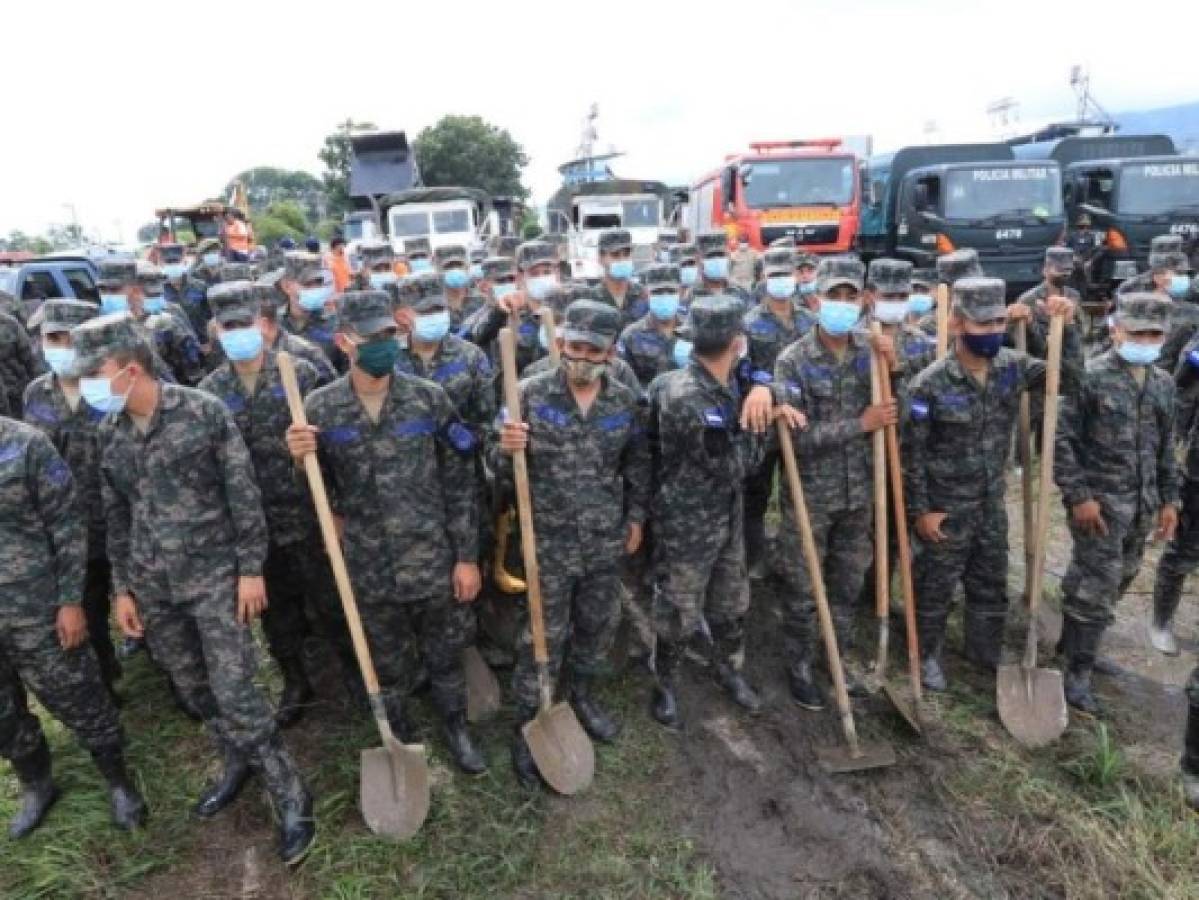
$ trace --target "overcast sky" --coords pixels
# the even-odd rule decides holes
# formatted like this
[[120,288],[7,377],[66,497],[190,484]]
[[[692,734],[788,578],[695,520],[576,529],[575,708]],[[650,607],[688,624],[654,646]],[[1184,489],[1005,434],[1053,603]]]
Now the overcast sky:
[[685,183],[753,140],[870,133],[877,151],[926,140],[925,123],[936,122],[938,141],[985,139],[992,134],[986,106],[1004,96],[1018,101],[1021,123],[1030,127],[1074,114],[1068,70],[1076,63],[1089,68],[1094,95],[1112,112],[1199,99],[1199,71],[1188,43],[1199,15],[1193,0],[1137,5],[1024,2],[978,4],[940,1],[818,3],[778,0],[731,4],[610,0],[603,2],[350,2],[318,5],[255,0],[164,3],[118,0],[86,5],[45,0],[4,4],[2,139],[0,143],[0,234],[70,221],[69,203],[87,230],[128,241],[159,205],[194,203],[217,192],[236,172],[261,164],[321,172],[316,154],[325,135],[348,116],[412,134],[446,114],[476,114],[511,131],[532,158],[525,179],[540,203],[558,186],[556,166],[573,155],[587,107],[598,102],[600,143],[629,153],[615,168],[621,175]]

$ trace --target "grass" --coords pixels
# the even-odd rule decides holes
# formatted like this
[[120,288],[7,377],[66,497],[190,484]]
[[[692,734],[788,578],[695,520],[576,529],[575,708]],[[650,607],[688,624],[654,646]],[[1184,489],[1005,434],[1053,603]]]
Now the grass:
[[[303,767],[317,798],[318,843],[304,866],[289,879],[272,860],[261,862],[266,887],[257,895],[325,898],[576,897],[715,897],[715,875],[690,840],[679,834],[670,805],[662,802],[661,785],[671,738],[644,721],[645,684],[627,678],[604,698],[630,726],[614,746],[597,748],[597,776],[591,791],[571,800],[522,792],[507,762],[511,723],[503,718],[477,729],[484,741],[492,769],[474,780],[449,771],[445,749],[434,739],[431,755],[434,782],[431,815],[416,839],[402,846],[374,837],[363,826],[358,809],[358,750],[377,745],[377,735],[367,720],[350,720],[339,710],[287,734],[308,764]],[[133,698],[123,716],[131,740],[130,757],[153,810],[150,829],[128,836],[110,826],[106,795],[90,758],[57,723],[43,716],[63,796],[38,832],[20,843],[0,837],[0,896],[8,900],[123,897],[132,892],[188,894],[185,884],[205,885],[206,867],[237,868],[242,865],[240,833],[233,835],[239,854],[225,859],[205,842],[209,824],[190,820],[188,811],[215,759],[202,730],[175,712],[163,682],[143,655],[128,664],[123,691]],[[274,840],[258,791],[249,791],[225,817],[247,804],[254,812],[245,844]],[[19,792],[7,764],[0,763],[0,820],[15,812]],[[424,721],[426,735],[436,734],[431,721]]]

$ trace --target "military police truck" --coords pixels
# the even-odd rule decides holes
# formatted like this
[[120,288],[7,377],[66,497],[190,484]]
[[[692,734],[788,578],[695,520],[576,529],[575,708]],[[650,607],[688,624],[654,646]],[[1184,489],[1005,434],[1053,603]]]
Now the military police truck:
[[1011,148],[999,142],[905,147],[893,152],[869,157],[864,174],[865,198],[856,248],[865,259],[886,256],[909,260],[917,267],[932,267],[937,256],[968,247],[977,250],[986,274],[1005,279],[1011,297],[1041,281],[1045,247],[1061,241],[1065,227],[1059,166],[1053,161],[1017,162]]

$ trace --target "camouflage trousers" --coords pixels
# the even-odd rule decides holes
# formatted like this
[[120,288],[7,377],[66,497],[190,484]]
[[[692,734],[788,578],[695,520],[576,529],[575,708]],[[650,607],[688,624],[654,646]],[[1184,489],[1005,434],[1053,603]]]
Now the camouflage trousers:
[[1199,775],[1199,666],[1196,666],[1191,672],[1186,685],[1186,693],[1188,700],[1188,715],[1184,745],[1181,763],[1182,770],[1188,774]]
[[282,545],[270,544],[263,571],[266,583],[268,606],[263,617],[263,626],[271,654],[278,661],[301,658],[306,637],[315,635],[328,640],[341,658],[352,660],[352,649],[328,559],[314,539]]
[[384,698],[394,696],[401,704],[418,686],[423,668],[430,680],[433,700],[439,711],[446,715],[465,711],[465,680],[462,664],[462,652],[475,641],[475,612],[473,604],[459,603],[449,594],[433,599],[399,602],[396,597],[404,593],[397,589],[392,593],[377,588],[364,593],[360,600],[362,620]]
[[0,756],[16,760],[30,755],[42,742],[43,734],[38,718],[28,709],[26,689],[32,692],[42,706],[72,732],[81,745],[93,753],[119,748],[124,743],[117,711],[102,681],[94,652],[88,642],[73,650],[62,650],[55,629],[57,610],[46,584],[5,585],[0,590],[6,612],[0,619]]
[[625,555],[623,563],[623,589],[621,601],[622,620],[628,636],[630,649],[636,653],[647,655],[653,651],[654,639],[652,620],[653,575],[653,537],[650,522],[643,526],[642,544],[633,555]]
[[[565,662],[573,676],[588,678],[597,675],[608,655],[619,619],[621,598],[623,593],[618,564],[614,561],[610,569],[579,575],[541,571],[541,591],[551,684],[555,682]],[[512,681],[514,697],[518,709],[535,709],[539,703],[538,679],[527,605],[523,606],[516,650],[516,663]],[[547,554],[543,557],[548,561],[553,557]]]
[[1006,580],[1008,561],[1008,523],[1003,497],[953,506],[941,511],[948,512],[941,527],[946,539],[935,543],[916,539],[913,574],[921,649],[933,652],[943,644],[948,617],[958,584],[963,585],[965,597],[965,623],[968,637],[977,632],[1001,633],[1006,616],[1007,606]]
[[1155,577],[1154,594],[1155,612],[1164,620],[1171,619],[1181,598],[1186,577],[1199,568],[1199,483],[1188,481],[1183,484],[1182,503],[1177,532],[1161,555]]
[[[860,598],[866,570],[872,558],[873,546],[871,535],[872,511],[868,508],[837,510],[810,506],[808,512],[817,552],[821,560],[824,583],[840,647],[843,653],[851,644],[855,608]],[[819,634],[810,574],[803,553],[797,525],[788,504],[781,533],[781,563],[787,590],[784,595],[784,646],[788,663],[793,664],[811,660]]]
[[[774,479],[780,458],[777,452],[767,454],[761,465],[745,478],[744,499],[745,536],[747,541],[747,554],[764,553],[765,529],[764,521],[773,487]],[[749,559],[749,564],[753,563],[754,559]]]
[[136,573],[132,585],[143,620],[146,640],[153,659],[166,671],[179,694],[201,712],[210,731],[220,741],[250,754],[267,745],[276,733],[274,711],[264,692],[255,683],[259,661],[250,627],[236,622],[236,578],[229,566],[202,579],[182,584],[174,583],[165,571]]
[[1145,544],[1152,526],[1150,517],[1146,515],[1114,517],[1103,497],[1099,499],[1108,533],[1102,535],[1082,532],[1069,516],[1069,524],[1073,545],[1070,563],[1062,582],[1062,604],[1064,616],[1083,624],[1092,624],[1108,627],[1114,620],[1115,606],[1135,577],[1143,559]]
[[107,682],[114,681],[119,669],[111,633],[111,568],[106,558],[96,558],[87,560],[82,598],[82,604],[87,620],[90,642],[96,656],[103,679]]
[[741,624],[751,604],[743,537],[743,514],[739,500],[727,516],[705,520],[695,520],[690,531],[684,534],[659,528],[655,550],[653,610],[655,631],[658,640],[685,644],[706,630],[718,645],[716,652],[722,662],[734,663],[741,655]]

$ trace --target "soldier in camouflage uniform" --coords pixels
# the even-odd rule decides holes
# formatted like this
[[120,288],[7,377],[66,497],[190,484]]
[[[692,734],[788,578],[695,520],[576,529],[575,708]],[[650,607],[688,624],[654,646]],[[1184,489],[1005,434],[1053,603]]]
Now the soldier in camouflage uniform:
[[[1171,259],[1169,255],[1183,252],[1183,243],[1181,235],[1157,235],[1150,240],[1149,267],[1146,271],[1125,280],[1117,288],[1117,294],[1151,292],[1160,291],[1168,294],[1172,272],[1170,265],[1179,261]],[[1157,266],[1152,262],[1156,256]]]
[[339,373],[345,373],[348,361],[335,342],[337,323],[337,303],[333,296],[332,274],[321,267],[320,257],[316,254],[294,251],[286,254],[284,273],[278,283],[279,290],[287,297],[286,307],[279,318],[279,324],[283,329],[316,345],[322,350]]
[[484,304],[483,296],[472,289],[467,249],[460,245],[444,245],[436,248],[434,255],[437,270],[441,274],[445,289],[445,299],[450,316],[452,333],[458,334],[466,320]]
[[338,377],[337,372],[330,360],[319,346],[280,327],[279,321],[280,293],[276,283],[261,279],[253,284],[258,313],[257,325],[262,332],[266,349],[275,352],[284,351],[309,363],[316,371],[318,387],[331,383]]
[[[560,337],[561,366],[520,382],[521,422],[504,423],[493,463],[497,471],[510,475],[510,453],[527,449],[538,557],[542,561],[541,587],[552,680],[565,662],[569,665],[569,699],[586,731],[598,741],[611,742],[620,728],[592,695],[591,687],[607,656],[619,617],[621,595],[620,564],[624,554],[634,553],[640,545],[650,492],[650,464],[637,394],[614,380],[606,372],[620,325],[620,313],[608,303],[582,300],[567,307]],[[538,677],[527,620],[521,627],[513,683],[517,711],[512,760],[519,780],[528,788],[537,784],[537,769],[520,728],[538,712]]]
[[911,293],[909,297],[909,312],[908,323],[919,327],[919,323],[934,310],[934,300],[933,295],[937,281],[935,269],[913,269],[911,276]]
[[[168,281],[166,292],[167,300],[177,303],[183,308],[190,321],[193,332],[202,343],[203,350],[208,351],[207,338],[208,308],[206,301],[206,293],[208,286],[219,282],[222,261],[220,240],[211,237],[198,243],[194,250],[196,262],[188,269],[181,251],[170,249],[173,245],[165,245],[163,252],[164,263],[170,266],[166,269]],[[177,266],[184,266],[183,271],[178,270]],[[169,259],[177,260],[170,263],[165,262]]]
[[1061,647],[1067,664],[1064,681],[1067,703],[1082,711],[1097,715],[1100,710],[1089,683],[1102,633],[1114,620],[1114,607],[1139,570],[1149,532],[1156,526],[1158,538],[1173,539],[1178,520],[1179,490],[1173,440],[1174,390],[1173,379],[1152,364],[1160,352],[1170,317],[1171,302],[1151,293],[1133,294],[1119,298],[1113,337],[1115,348],[1090,360],[1078,395],[1065,397],[1057,434],[1054,473],[1069,519],[1073,547],[1070,565],[1062,582],[1063,633]]
[[910,321],[910,299],[912,291],[912,266],[909,262],[879,257],[870,263],[866,281],[873,287],[874,298],[870,308],[871,318],[879,322],[883,333],[891,338],[904,373],[915,374],[935,360],[935,341]]
[[194,339],[198,338],[192,331],[192,326],[186,312],[178,303],[168,300],[166,296],[167,278],[162,268],[145,260],[138,260],[136,266],[138,284],[141,290],[143,311],[149,316],[168,315]]
[[14,317],[24,327],[28,330],[29,328],[24,304],[16,297],[12,294],[0,288],[0,313]]
[[270,704],[254,682],[257,660],[250,625],[267,604],[261,571],[267,550],[267,530],[250,455],[230,415],[220,401],[206,393],[154,379],[150,347],[127,313],[92,319],[71,331],[85,401],[108,415],[100,425],[101,485],[113,579],[115,618],[126,636],[145,637],[156,661],[166,669],[180,694],[199,712],[223,753],[223,774],[206,789],[195,809],[196,815],[211,817],[235,799],[253,767],[261,773],[280,821],[280,857],[290,865],[302,860],[314,838],[311,797],[279,735]]
[[[860,680],[851,666],[848,651],[852,643],[854,609],[871,556],[871,433],[898,421],[895,402],[873,406],[871,396],[871,343],[868,333],[856,329],[861,316],[864,267],[856,258],[830,257],[820,263],[817,280],[820,303],[817,326],[779,355],[773,374],[780,396],[807,417],[807,427],[795,434],[796,447],[812,531],[821,561],[848,682],[854,694],[862,693]],[[795,702],[807,709],[823,709],[825,699],[812,674],[817,635],[811,576],[805,564],[788,486],[783,482],[780,500],[783,516],[781,546],[787,590],[784,629],[790,687]],[[889,338],[880,340],[880,349],[893,359],[895,349]]]
[[[998,662],[1007,607],[1006,578],[1008,558],[1005,469],[1011,446],[1021,392],[1043,384],[1045,365],[1042,361],[1002,346],[1008,321],[1003,280],[968,276],[954,283],[951,328],[954,338],[950,353],[918,374],[908,385],[908,414],[903,427],[904,484],[908,510],[918,536],[914,570],[923,683],[929,690],[944,691],[947,685],[941,661],[950,606],[959,581],[965,589],[965,638],[968,659],[992,669]],[[1067,330],[1073,328],[1073,304],[1063,296],[1048,300],[1048,313],[1066,315]],[[1063,369],[1063,389],[1073,389],[1070,368]]]
[[41,366],[27,332],[17,319],[5,313],[0,313],[0,390],[3,394],[0,405],[6,408],[8,415],[19,419],[21,414],[23,394],[27,386],[41,372]]
[[[946,284],[952,292],[952,287],[959,279],[967,277],[981,277],[985,276],[977,251],[971,248],[963,248],[937,257],[936,264],[936,275],[937,285]],[[927,314],[917,322],[917,326],[934,338],[937,333],[937,322],[935,302]]]
[[0,755],[9,760],[22,788],[22,804],[9,826],[10,837],[19,839],[37,827],[59,794],[51,774],[51,755],[37,717],[28,709],[26,689],[30,690],[46,710],[65,725],[92,755],[107,783],[113,822],[125,829],[137,828],[145,818],[144,802],[127,775],[123,751],[123,737],[116,708],[101,679],[95,655],[87,641],[87,616],[80,604],[87,550],[85,526],[70,470],[43,432],[25,424],[0,416]]
[[24,412],[25,422],[43,431],[69,466],[75,483],[79,514],[87,524],[87,560],[81,600],[87,618],[89,635],[104,683],[111,692],[122,671],[111,639],[109,619],[111,583],[111,570],[106,556],[104,518],[100,492],[98,425],[104,415],[82,402],[70,333],[72,328],[94,317],[98,310],[97,304],[57,298],[43,303],[42,341],[43,351],[52,371],[36,378],[25,391]]
[[496,341],[500,330],[507,325],[515,331],[518,372],[546,354],[539,341],[540,323],[537,313],[540,303],[529,296],[525,289],[526,278],[519,278],[513,260],[501,257],[491,257],[483,262],[489,296],[486,303],[464,323],[462,330],[465,338],[485,351],[496,366],[499,358]]
[[677,267],[669,264],[655,264],[646,268],[642,274],[642,281],[649,295],[647,315],[623,329],[616,347],[617,355],[631,365],[643,389],[659,374],[681,368],[675,354],[675,349],[680,340],[676,331],[682,321],[679,314],[680,290]]
[[746,312],[753,304],[752,294],[746,289],[730,281],[730,262],[726,234],[722,231],[698,233],[695,238],[696,249],[700,262],[701,287],[707,292],[713,294],[726,294],[734,296],[742,301]]
[[344,524],[343,546],[390,722],[401,740],[412,743],[416,733],[404,710],[405,699],[416,689],[422,655],[452,757],[463,772],[481,774],[487,765],[467,729],[462,650],[473,642],[474,602],[480,588],[474,434],[458,417],[444,389],[430,381],[395,371],[400,351],[390,295],[380,291],[344,292],[337,342],[352,364],[348,374],[309,395],[305,404],[310,427],[291,426],[286,434],[289,448],[297,459],[316,451],[326,474],[332,509]]
[[746,474],[760,463],[767,443],[765,433],[774,412],[769,401],[764,416],[748,409],[748,366],[736,366],[745,344],[742,301],[725,294],[695,298],[685,328],[694,350],[686,368],[660,377],[653,385],[648,425],[655,475],[652,512],[655,534],[654,623],[657,644],[654,659],[656,682],[650,712],[663,726],[678,727],[680,720],[675,693],[675,678],[687,643],[702,634],[709,637],[717,679],[738,705],[755,712],[762,702],[738,670],[743,648],[743,622],[750,601],[743,542],[743,484]]
[[432,257],[432,249],[430,241],[426,238],[418,237],[404,240],[404,250],[405,258],[409,267],[410,274],[414,275],[431,274],[435,272]]
[[389,290],[397,284],[398,278],[395,269],[395,252],[390,242],[386,240],[363,241],[357,251],[362,266],[352,282],[352,288],[358,290]]
[[598,240],[599,263],[602,271],[600,282],[600,299],[621,311],[621,329],[644,317],[648,311],[648,301],[644,288],[634,280],[634,263],[632,257],[632,237],[628,230],[621,228],[612,228],[601,231]]

